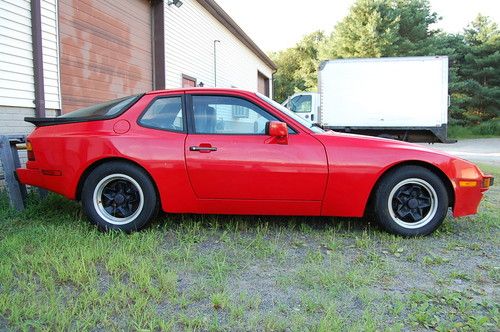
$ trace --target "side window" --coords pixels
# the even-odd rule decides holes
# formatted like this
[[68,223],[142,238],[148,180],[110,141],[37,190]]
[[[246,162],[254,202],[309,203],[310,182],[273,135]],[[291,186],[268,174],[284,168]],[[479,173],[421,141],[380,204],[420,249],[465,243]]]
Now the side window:
[[310,95],[298,95],[291,99],[289,105],[290,110],[297,113],[307,113],[312,111],[312,96]]
[[260,107],[246,100],[234,97],[224,96],[193,96],[194,122],[196,133],[215,134],[251,134],[264,135],[267,121],[280,121]]
[[184,126],[182,110],[182,101],[181,97],[163,97],[157,99],[149,106],[147,110],[142,116],[139,121],[140,124],[146,127],[166,130],[175,131],[184,131]]

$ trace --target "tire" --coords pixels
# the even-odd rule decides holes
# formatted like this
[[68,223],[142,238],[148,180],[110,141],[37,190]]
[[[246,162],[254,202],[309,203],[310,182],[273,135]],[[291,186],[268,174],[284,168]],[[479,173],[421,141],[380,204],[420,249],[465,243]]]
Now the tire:
[[391,233],[407,237],[428,235],[440,226],[447,214],[449,205],[448,193],[442,180],[435,174],[426,168],[418,166],[404,166],[391,171],[384,176],[376,189],[374,197],[374,216],[379,225],[387,231]]
[[128,233],[141,229],[158,214],[159,204],[155,187],[145,170],[126,162],[114,161],[99,165],[88,175],[84,182],[81,195],[81,199],[84,212],[91,222],[97,226],[101,231],[118,230]]

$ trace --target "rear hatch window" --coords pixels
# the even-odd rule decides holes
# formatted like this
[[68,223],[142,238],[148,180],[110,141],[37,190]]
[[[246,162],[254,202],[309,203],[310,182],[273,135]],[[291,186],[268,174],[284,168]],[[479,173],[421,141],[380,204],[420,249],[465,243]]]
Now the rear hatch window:
[[121,113],[128,108],[138,100],[142,95],[135,95],[133,96],[129,96],[117,99],[94,105],[67,113],[58,117],[59,118],[75,119],[76,118],[110,118],[115,116]]

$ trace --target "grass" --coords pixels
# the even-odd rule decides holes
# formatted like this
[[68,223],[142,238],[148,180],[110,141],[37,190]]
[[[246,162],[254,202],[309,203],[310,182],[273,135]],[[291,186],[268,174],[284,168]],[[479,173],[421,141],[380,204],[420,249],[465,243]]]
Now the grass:
[[[43,202],[30,196],[29,208],[20,214],[9,209],[5,195],[0,198],[0,330],[115,330],[168,331],[172,330],[357,331],[388,331],[433,329],[439,331],[494,331],[500,329],[498,297],[499,271],[500,190],[497,185],[489,191],[478,215],[454,220],[448,218],[439,230],[430,237],[406,239],[386,234],[369,221],[321,218],[212,216],[173,215],[159,217],[148,230],[130,235],[99,232],[87,223],[78,204],[52,194]],[[481,165],[483,170],[500,178],[500,168]]]
[[487,121],[475,126],[464,126],[453,124],[448,127],[448,138],[460,139],[487,138],[500,137],[500,120],[496,119],[494,120]]

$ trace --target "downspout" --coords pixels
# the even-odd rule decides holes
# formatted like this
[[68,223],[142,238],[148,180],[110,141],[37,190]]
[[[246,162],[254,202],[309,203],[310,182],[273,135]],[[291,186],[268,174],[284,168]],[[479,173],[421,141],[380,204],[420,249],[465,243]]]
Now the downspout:
[[35,97],[34,101],[35,107],[35,114],[37,118],[46,117],[45,108],[45,100],[43,68],[43,58],[42,37],[41,14],[41,0],[31,0],[31,15],[32,37],[33,61],[34,83],[34,93]]
[[166,72],[165,57],[165,36],[164,32],[165,18],[164,0],[154,0],[152,3],[152,31],[153,39],[152,37],[153,75],[153,89],[158,90],[165,89],[166,86],[165,81]]

